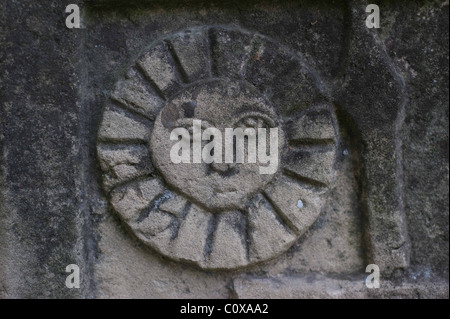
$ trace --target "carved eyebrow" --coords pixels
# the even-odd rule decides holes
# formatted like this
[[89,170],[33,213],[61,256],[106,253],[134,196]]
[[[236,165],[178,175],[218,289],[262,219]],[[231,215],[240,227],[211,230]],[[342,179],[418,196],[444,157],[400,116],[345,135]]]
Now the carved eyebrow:
[[[197,120],[196,118],[188,118],[184,117],[186,118],[181,118],[176,121],[175,124],[176,127],[192,126],[193,124],[193,120]],[[204,129],[214,127],[214,125],[211,125],[208,121],[204,120],[201,120],[201,128]],[[199,120],[201,119],[197,119]]]
[[272,117],[272,116],[264,112],[258,111],[253,111],[249,112],[246,112],[239,114],[239,117],[237,121],[234,122],[237,123],[244,119],[248,117],[252,117],[261,118],[265,120],[270,126],[274,127],[276,126],[276,122]]
[[249,104],[244,102],[242,106],[238,112],[241,113],[257,112],[258,113],[260,112],[272,118],[275,116],[274,109],[272,105],[264,103],[255,103]]

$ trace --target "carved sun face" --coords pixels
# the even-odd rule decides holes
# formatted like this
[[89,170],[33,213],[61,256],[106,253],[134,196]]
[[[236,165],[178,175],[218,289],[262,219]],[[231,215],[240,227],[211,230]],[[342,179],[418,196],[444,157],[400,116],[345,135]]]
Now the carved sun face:
[[[98,156],[103,173],[103,185],[111,207],[129,227],[135,236],[158,252],[174,260],[191,263],[206,269],[235,269],[274,258],[284,252],[312,225],[319,215],[324,195],[333,182],[333,167],[337,142],[337,129],[333,108],[320,88],[324,86],[304,60],[278,44],[258,34],[224,27],[202,27],[181,32],[155,43],[130,68],[124,78],[118,81],[111,97],[107,102],[98,134]],[[183,127],[190,131],[194,120],[201,120],[203,128],[214,127],[223,133],[226,128],[278,128],[278,160],[276,174],[260,174],[261,163],[175,163],[170,159],[170,150],[175,142],[169,138],[173,128]]]
[[[259,167],[263,164],[258,161],[254,163],[225,163],[225,152],[224,150],[222,163],[173,163],[170,158],[169,151],[174,143],[170,138],[171,131],[176,127],[184,127],[191,132],[194,118],[201,120],[204,128],[215,127],[225,136],[224,128],[254,128],[257,133],[257,128],[264,128],[268,131],[279,126],[277,117],[269,103],[259,95],[256,90],[247,84],[235,81],[231,83],[221,80],[215,80],[198,85],[195,85],[172,98],[162,110],[156,119],[151,139],[151,152],[153,156],[153,162],[164,177],[167,183],[191,200],[212,212],[243,208],[251,196],[264,189],[268,182],[273,178],[275,174],[260,174]],[[281,133],[276,152],[283,147],[283,138]]]

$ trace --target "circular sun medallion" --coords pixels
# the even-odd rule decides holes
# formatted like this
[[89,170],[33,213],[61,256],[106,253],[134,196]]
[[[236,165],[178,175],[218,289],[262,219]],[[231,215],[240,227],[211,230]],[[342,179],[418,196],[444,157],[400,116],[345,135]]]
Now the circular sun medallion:
[[[276,257],[287,250],[315,221],[319,215],[324,195],[332,183],[337,140],[337,128],[333,108],[322,89],[323,85],[313,70],[297,55],[259,34],[226,27],[204,27],[187,30],[163,39],[150,47],[132,65],[123,79],[119,80],[106,105],[98,135],[98,156],[103,173],[103,185],[113,209],[141,241],[171,259],[193,263],[205,269],[235,269]],[[175,142],[170,138],[172,129],[182,127],[191,133],[194,120],[201,120],[202,129],[214,128],[223,133],[228,128],[278,130],[277,160],[274,174],[260,174],[261,163],[204,163],[173,163],[169,153]],[[200,147],[209,141],[202,141]]]
[[[170,157],[169,151],[174,143],[170,138],[171,131],[175,128],[183,127],[192,132],[193,119],[200,119],[203,128],[213,127],[219,130],[224,138],[226,128],[234,129],[239,128],[268,129],[278,127],[278,121],[275,113],[269,102],[264,99],[260,93],[247,83],[220,79],[216,79],[200,83],[186,89],[169,100],[156,119],[151,138],[150,150],[153,158],[153,162],[168,184],[189,199],[214,213],[234,209],[244,209],[250,197],[265,187],[268,182],[273,178],[275,174],[259,174],[259,162],[251,163],[246,162],[242,163],[174,163]],[[223,139],[219,142],[224,145]],[[244,150],[249,148],[244,146]]]

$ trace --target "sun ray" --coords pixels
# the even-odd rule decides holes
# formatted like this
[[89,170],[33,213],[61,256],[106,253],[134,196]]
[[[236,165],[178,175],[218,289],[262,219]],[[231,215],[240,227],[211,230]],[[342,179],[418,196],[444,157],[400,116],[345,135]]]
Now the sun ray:
[[114,209],[125,222],[135,222],[139,217],[142,211],[151,205],[152,201],[160,194],[164,191],[164,187],[161,181],[156,178],[144,178],[146,179],[133,181],[112,190],[110,194],[110,201]]
[[[269,201],[290,227],[293,227],[298,236],[299,235],[303,234],[312,224],[320,214],[320,205],[321,199],[320,195],[313,191],[302,187],[297,183],[291,181],[282,175],[278,180],[274,181],[264,192],[264,194]],[[302,204],[300,208],[298,204],[300,200]]]
[[301,175],[294,171],[293,171],[288,168],[284,168],[283,171],[284,174],[297,182],[298,182],[308,188],[315,188],[319,191],[328,188],[328,184],[309,178]]
[[176,67],[184,83],[190,83],[210,77],[209,47],[207,29],[202,28],[200,29],[196,29],[188,34],[182,34],[175,36],[168,41],[169,52],[171,53]]
[[292,177],[304,183],[310,184],[314,186],[323,187],[327,187],[331,182],[333,178],[333,164],[335,160],[335,152],[333,147],[331,150],[322,150],[324,149],[308,151],[304,150],[298,151],[294,150],[290,150],[286,156],[284,156],[283,171]]
[[103,178],[104,186],[108,191],[119,184],[121,184],[143,176],[151,174],[154,170],[153,166],[151,163],[149,151],[147,146],[142,144],[111,144],[98,144],[97,149],[97,153],[101,167],[104,172]]
[[149,140],[152,123],[142,117],[138,117],[134,114],[122,108],[120,108],[110,103],[105,109],[99,131],[98,136],[100,142],[113,141],[120,143],[131,140],[136,141],[136,140],[146,142]]
[[211,214],[201,209],[197,205],[192,205],[189,211],[181,222],[180,225],[177,236],[171,243],[171,251],[174,257],[178,259],[193,262],[203,266],[204,260],[204,250],[206,243],[208,232],[208,228],[209,222],[212,217]]
[[135,65],[138,76],[144,81],[142,82],[147,84],[147,86],[162,100],[166,102],[167,98],[165,94],[159,87],[155,81],[148,75],[146,70],[139,64]]
[[252,205],[249,209],[249,254],[251,263],[267,259],[276,255],[280,252],[285,250],[296,240],[296,236],[283,221],[278,215],[272,204],[260,193],[253,198]]
[[241,78],[246,68],[247,61],[249,60],[250,53],[252,48],[251,43],[253,35],[220,27],[215,27],[210,30],[210,39],[214,39],[211,52],[213,67],[213,75],[217,77]]
[[[317,82],[317,74],[297,55],[262,35],[229,27],[214,26],[193,28],[167,37],[156,43],[134,63],[124,78],[117,83],[106,106],[98,135],[97,153],[103,173],[104,185],[111,206],[142,242],[173,260],[191,263],[205,269],[235,269],[276,257],[286,250],[312,225],[319,215],[324,193],[332,182],[337,140],[337,125],[332,107],[324,101],[321,82]],[[280,166],[280,174],[268,176],[254,175],[252,170],[243,170],[231,180],[231,175],[214,177],[210,174],[202,177],[203,168],[186,166],[178,172],[167,158],[171,143],[166,130],[178,117],[167,105],[184,105],[185,115],[194,109],[204,121],[235,123],[236,112],[229,108],[223,111],[224,99],[239,99],[229,105],[245,104],[247,95],[256,95],[250,101],[264,101],[276,108],[283,131]],[[257,128],[265,123],[254,122]]]
[[247,264],[247,249],[243,242],[243,238],[242,227],[238,227],[244,222],[244,217],[241,212],[237,211],[231,212],[224,212],[217,217],[217,224],[214,233],[214,237],[211,244],[211,251],[206,260],[206,268],[223,269],[232,266],[233,268],[242,266]]
[[176,73],[176,68],[171,58],[166,42],[162,41],[161,43],[155,46],[137,62],[137,69],[141,69],[141,70],[150,83],[155,83],[161,95],[165,97],[170,95],[179,89],[181,84]]
[[163,101],[153,89],[148,85],[146,80],[142,78],[141,74],[136,69],[132,68],[127,74],[126,78],[116,84],[115,89],[111,95],[111,99],[116,102],[116,104],[129,110],[139,115],[151,120],[155,118],[157,113],[163,105]]

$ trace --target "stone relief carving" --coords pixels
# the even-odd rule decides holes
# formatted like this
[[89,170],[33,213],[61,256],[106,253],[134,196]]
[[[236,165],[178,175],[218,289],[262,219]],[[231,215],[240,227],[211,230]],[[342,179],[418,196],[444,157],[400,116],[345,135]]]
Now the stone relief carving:
[[[119,80],[105,108],[103,118],[98,134],[98,156],[103,173],[103,185],[113,209],[140,240],[160,253],[174,260],[192,263],[206,269],[233,269],[271,259],[283,253],[312,225],[319,215],[324,195],[333,182],[333,167],[338,139],[338,131],[333,106],[329,102],[326,88],[312,68],[298,55],[259,34],[228,27],[205,27],[186,30],[153,43],[129,68],[124,78]],[[169,138],[171,128],[189,123],[193,119],[199,119],[220,129],[228,127],[279,127],[279,166],[276,174],[260,175],[256,164],[175,164],[170,161],[169,152],[172,142]]]

